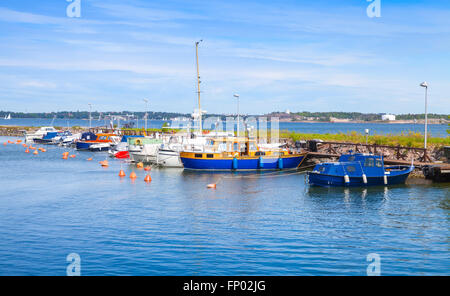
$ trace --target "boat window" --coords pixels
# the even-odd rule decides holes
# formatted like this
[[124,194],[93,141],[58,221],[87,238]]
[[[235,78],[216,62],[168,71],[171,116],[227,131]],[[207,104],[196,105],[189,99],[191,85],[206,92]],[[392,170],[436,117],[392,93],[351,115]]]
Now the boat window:
[[357,169],[353,166],[347,166],[346,168],[348,172],[355,172],[356,170]]
[[238,151],[239,150],[239,146],[238,143],[234,143],[233,146],[233,151]]
[[255,156],[261,156],[267,154],[263,151],[257,151],[256,153],[255,151]]
[[202,158],[202,154],[195,154],[195,158]]
[[368,167],[374,167],[374,159],[372,158],[367,158],[365,161],[365,166]]
[[382,161],[378,159],[377,161],[376,159],[376,167],[382,167]]
[[212,154],[207,154],[206,157],[208,158],[212,158],[215,156]]

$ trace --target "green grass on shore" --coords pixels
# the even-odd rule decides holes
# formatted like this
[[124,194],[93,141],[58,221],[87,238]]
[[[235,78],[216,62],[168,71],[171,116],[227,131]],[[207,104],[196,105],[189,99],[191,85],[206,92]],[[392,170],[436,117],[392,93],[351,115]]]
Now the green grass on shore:
[[[403,133],[399,135],[390,134],[382,135],[372,135],[368,137],[368,143],[373,144],[391,146],[413,147],[422,148],[424,144],[424,136],[420,133],[408,132],[410,133]],[[332,134],[315,134],[299,133],[287,131],[280,131],[280,137],[285,138],[289,138],[294,141],[299,140],[303,140],[320,139],[324,141],[348,142],[355,143],[365,143],[366,139],[365,135],[355,132]],[[450,138],[448,135],[446,138],[428,137],[427,143],[432,146],[445,146],[450,145]]]

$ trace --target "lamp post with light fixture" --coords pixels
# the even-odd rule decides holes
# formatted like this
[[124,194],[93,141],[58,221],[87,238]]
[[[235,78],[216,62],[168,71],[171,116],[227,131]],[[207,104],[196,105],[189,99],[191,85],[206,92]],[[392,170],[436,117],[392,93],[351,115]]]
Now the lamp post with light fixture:
[[425,132],[424,147],[426,150],[427,146],[427,96],[428,86],[427,82],[424,82],[420,84],[420,86],[425,88]]

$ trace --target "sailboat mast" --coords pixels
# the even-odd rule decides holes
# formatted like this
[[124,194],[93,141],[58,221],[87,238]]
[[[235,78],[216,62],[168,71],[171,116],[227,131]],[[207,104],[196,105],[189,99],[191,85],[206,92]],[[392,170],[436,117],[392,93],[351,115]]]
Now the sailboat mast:
[[202,133],[202,113],[201,108],[200,89],[200,78],[199,71],[198,52],[198,47],[199,43],[203,40],[199,40],[201,41],[196,42],[196,59],[197,71],[197,75],[198,99],[198,108],[199,116],[198,114],[199,122],[199,129],[201,135]]

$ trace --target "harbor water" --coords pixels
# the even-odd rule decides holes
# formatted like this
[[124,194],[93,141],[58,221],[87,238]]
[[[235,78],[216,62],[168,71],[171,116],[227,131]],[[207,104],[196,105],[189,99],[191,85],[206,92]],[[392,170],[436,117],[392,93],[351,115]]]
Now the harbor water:
[[[371,135],[376,134],[392,134],[397,135],[410,132],[420,133],[424,134],[424,124],[376,123],[343,123],[313,122],[309,123],[305,122],[281,122],[279,124],[279,129],[301,133],[313,133],[322,134],[329,133],[333,134],[340,133],[347,133],[355,131],[364,135],[365,129],[369,129]],[[25,126],[50,126],[53,120],[53,126],[62,127],[81,126],[85,127],[89,126],[89,120],[77,119],[55,119],[31,118],[15,118],[7,120],[0,118],[0,126],[8,125]],[[447,130],[448,128],[447,124],[428,124],[428,134],[434,137],[444,137],[448,136]],[[148,120],[148,128],[161,128],[166,121],[160,120]],[[109,121],[92,119],[91,126],[104,126],[109,125]],[[144,128],[144,120],[126,122],[133,122],[135,127]],[[175,126],[181,124],[187,125],[187,122],[171,122],[169,119],[167,122],[171,123]],[[270,129],[270,120],[268,126]],[[123,120],[120,124],[124,124]]]
[[[366,275],[368,254],[378,254],[380,258],[381,275],[450,275],[449,237],[450,191],[448,184],[385,186],[365,188],[313,188],[306,185],[304,174],[297,172],[272,172],[261,174],[208,173],[188,172],[181,169],[154,169],[150,171],[152,183],[144,183],[145,172],[118,160],[109,159],[110,167],[104,168],[97,163],[108,156],[104,153],[79,152],[54,146],[46,147],[47,151],[38,155],[26,154],[21,144],[0,145],[0,162],[2,166],[0,176],[0,275],[66,275],[67,254],[78,253],[81,259],[81,275]],[[69,151],[77,157],[62,160],[63,151]],[[137,173],[137,179],[133,181],[128,177],[132,169]],[[122,167],[127,175],[121,179],[117,174]],[[206,184],[217,183],[217,189],[207,189]],[[1,137],[1,143],[16,139]]]

